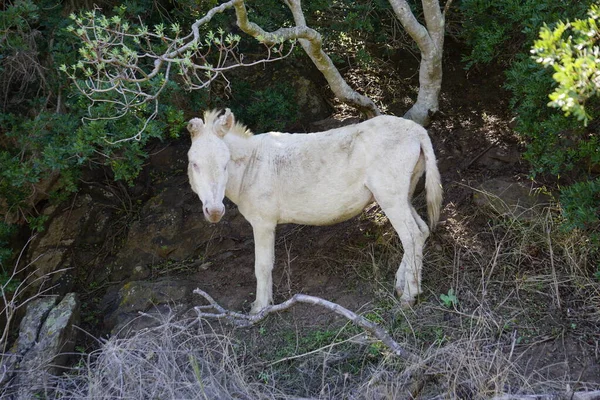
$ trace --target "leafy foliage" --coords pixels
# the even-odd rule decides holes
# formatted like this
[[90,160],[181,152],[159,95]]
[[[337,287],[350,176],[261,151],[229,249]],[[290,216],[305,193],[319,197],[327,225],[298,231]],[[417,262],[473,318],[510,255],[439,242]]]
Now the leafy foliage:
[[[600,180],[592,171],[600,165],[600,139],[596,132],[597,126],[586,129],[590,120],[598,117],[600,113],[597,97],[588,102],[591,97],[600,93],[600,76],[599,63],[600,48],[597,43],[600,38],[597,21],[600,16],[600,6],[591,5],[587,18],[577,19],[572,22],[558,21],[553,29],[545,24],[540,30],[539,39],[535,41],[532,51],[536,62],[546,67],[552,67],[554,72],[552,77],[557,85],[549,96],[550,100],[549,106],[562,109],[566,118],[572,115],[578,119],[576,123],[569,119],[572,124],[566,136],[572,142],[554,154],[561,154],[562,167],[567,170],[574,170],[576,165],[585,169],[578,175],[584,179],[563,189],[561,195],[561,201],[567,222],[566,227],[583,229],[592,232],[592,237],[598,246],[598,231],[600,227]],[[552,171],[558,175],[560,170]]]
[[231,109],[239,120],[247,124],[256,132],[260,133],[270,131],[280,131],[297,121],[299,113],[298,105],[295,101],[294,89],[288,85],[280,82],[272,84],[260,90],[256,90],[256,88],[245,82],[234,83],[232,91],[235,97],[230,105]]
[[441,293],[440,298],[445,306],[448,308],[452,307],[456,307],[458,303],[458,299],[453,288],[450,288],[447,294]]
[[[526,159],[531,163],[532,175],[549,174],[558,177],[561,192],[560,201],[567,218],[565,226],[575,228],[597,229],[600,218],[597,209],[591,206],[597,197],[597,187],[594,171],[600,164],[600,156],[597,127],[584,125],[581,121],[592,121],[599,116],[598,99],[589,98],[595,91],[592,77],[595,66],[590,60],[596,50],[585,43],[595,42],[595,36],[591,35],[595,22],[567,23],[559,21],[581,18],[595,1],[589,0],[579,2],[546,0],[511,0],[500,2],[488,0],[464,0],[459,4],[465,19],[462,35],[472,51],[464,57],[468,67],[496,62],[507,66],[505,87],[513,93],[511,105],[515,115],[516,130],[527,143]],[[562,107],[580,119],[570,118],[547,106],[549,93],[553,93],[551,105]],[[554,68],[555,82],[552,72],[536,63],[536,59]],[[541,30],[541,36],[534,46],[535,58],[531,57],[531,47]],[[572,25],[576,30],[570,39],[566,33]],[[582,104],[585,99],[585,111],[577,107]],[[584,55],[583,59],[577,62],[578,55]]]
[[240,40],[240,36],[225,32],[221,27],[216,33],[209,29],[204,38],[186,36],[180,23],[174,22],[168,25],[161,22],[153,26],[131,22],[126,17],[126,8],[122,5],[111,18],[95,10],[69,16],[74,23],[66,29],[76,36],[82,45],[78,50],[79,56],[76,63],[61,66],[61,70],[69,76],[79,90],[92,103],[88,109],[91,119],[119,119],[131,113],[143,123],[134,136],[119,138],[115,141],[140,140],[148,124],[158,116],[159,99],[164,100],[163,92],[175,87],[173,75],[177,76],[182,87],[186,89],[204,89],[221,74],[222,69],[232,68],[229,59],[235,57],[234,52]]
[[531,42],[544,22],[555,21],[567,15],[575,15],[584,13],[591,0],[576,2],[569,0],[507,0],[503,1],[485,0],[462,0],[459,4],[463,26],[461,33],[471,52],[463,56],[468,68],[478,64],[486,64],[492,62],[499,62],[509,66],[515,55],[523,52],[527,52]]
[[592,239],[597,242],[600,238],[598,233],[600,214],[600,177],[591,181],[579,182],[564,189],[561,195],[561,201],[564,213],[568,222],[567,227],[587,230],[592,232]]
[[581,152],[587,147],[585,143],[586,131],[576,120],[570,119],[546,106],[549,93],[552,87],[552,79],[551,74],[537,66],[530,56],[522,53],[507,72],[506,87],[514,93],[511,104],[516,116],[516,128],[519,134],[527,141],[528,147],[525,157],[531,164],[533,175],[549,173],[556,176],[560,176],[568,182],[586,174],[590,167],[587,151]]
[[572,22],[558,22],[553,29],[545,25],[540,30],[539,39],[535,41],[532,51],[536,56],[536,61],[546,67],[550,66],[554,69],[553,79],[559,84],[550,95],[550,106],[560,108],[568,116],[572,114],[586,125],[592,116],[584,109],[586,100],[600,92],[600,73],[599,66],[600,48],[597,43],[600,39],[599,27],[596,21],[600,16],[600,7],[593,4],[588,12],[588,18],[577,19]]
[[[0,106],[0,213],[3,217],[3,224],[27,221],[33,230],[43,229],[43,218],[38,216],[34,205],[39,201],[47,198],[60,200],[76,189],[81,168],[98,165],[106,166],[115,178],[130,182],[136,177],[147,155],[143,147],[149,140],[176,137],[183,126],[184,113],[176,102],[182,90],[173,84],[164,87],[161,105],[155,109],[141,104],[129,117],[118,121],[103,119],[90,120],[84,118],[90,110],[87,99],[78,92],[63,72],[59,71],[58,65],[72,65],[78,57],[76,37],[67,30],[69,20],[63,15],[64,9],[49,0],[8,2],[0,12],[0,29],[3,33],[3,39],[0,43],[0,85],[2,102]],[[0,264],[9,258],[8,238],[16,229],[0,229]],[[128,143],[117,143],[121,138],[134,136],[142,127],[148,114],[157,113],[157,119],[145,127],[145,135]],[[101,104],[91,109],[92,113],[109,115],[116,110],[108,104]],[[124,20],[138,18],[120,8],[117,13]],[[150,21],[161,16],[148,7],[144,12]]]

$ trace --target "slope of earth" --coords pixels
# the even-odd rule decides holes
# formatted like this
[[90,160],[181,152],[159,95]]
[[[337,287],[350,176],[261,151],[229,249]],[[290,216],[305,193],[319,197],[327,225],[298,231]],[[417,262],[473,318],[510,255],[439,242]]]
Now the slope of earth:
[[[448,392],[454,398],[485,398],[497,393],[521,393],[592,389],[600,388],[600,287],[589,264],[585,237],[559,230],[557,213],[552,204],[533,206],[527,216],[495,210],[473,203],[480,184],[497,178],[535,188],[544,186],[526,179],[527,165],[520,160],[521,145],[511,128],[507,94],[502,89],[503,75],[493,69],[465,72],[457,55],[446,58],[440,110],[429,129],[442,173],[445,196],[441,225],[426,243],[423,277],[424,292],[414,309],[401,310],[393,294],[393,276],[402,256],[401,246],[387,219],[376,204],[369,206],[361,216],[333,226],[315,227],[289,225],[278,227],[274,276],[274,302],[280,302],[299,292],[322,297],[363,315],[384,327],[397,341],[422,359],[416,366],[392,359],[385,348],[327,310],[303,305],[271,318],[252,328],[236,329],[215,323],[215,330],[222,330],[246,345],[253,372],[262,380],[276,383],[295,395],[334,398],[352,385],[366,387],[380,395],[365,398],[393,398],[400,385],[394,378],[409,367],[425,377],[417,391],[424,399]],[[187,139],[171,145],[157,144],[142,178],[131,191],[105,182],[103,176],[88,176],[90,183],[79,196],[88,195],[107,228],[99,228],[98,219],[90,218],[84,227],[97,237],[76,239],[89,252],[73,254],[73,282],[66,290],[78,286],[83,301],[83,328],[97,336],[135,331],[153,324],[153,318],[138,318],[139,311],[155,315],[173,312],[190,317],[192,307],[203,302],[191,291],[198,286],[227,309],[247,311],[254,296],[253,243],[251,228],[230,202],[224,220],[216,226],[203,221],[200,202],[187,184],[186,164]],[[414,75],[404,77],[403,71],[415,70],[411,62],[393,59],[367,74],[345,71],[359,86],[363,80],[395,76],[400,84],[382,87],[381,102],[389,105],[388,112],[400,114],[407,94],[415,91]],[[311,131],[345,124],[343,110],[331,119],[312,125]],[[414,200],[423,214],[423,193]],[[83,339],[80,346],[93,346],[93,340]]]

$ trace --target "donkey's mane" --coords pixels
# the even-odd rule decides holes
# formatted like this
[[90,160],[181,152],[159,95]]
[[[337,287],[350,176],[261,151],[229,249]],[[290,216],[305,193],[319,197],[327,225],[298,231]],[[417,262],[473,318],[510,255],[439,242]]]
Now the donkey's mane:
[[[235,120],[234,126],[228,132],[239,136],[246,137],[252,136],[253,134],[251,130],[241,123]],[[212,109],[214,110],[208,110],[204,112],[204,122],[206,126],[212,126],[213,124],[220,115],[222,110]]]
[[218,118],[221,111],[216,109],[212,109],[214,110],[206,110],[204,113],[204,124],[207,126],[212,126],[217,118]]

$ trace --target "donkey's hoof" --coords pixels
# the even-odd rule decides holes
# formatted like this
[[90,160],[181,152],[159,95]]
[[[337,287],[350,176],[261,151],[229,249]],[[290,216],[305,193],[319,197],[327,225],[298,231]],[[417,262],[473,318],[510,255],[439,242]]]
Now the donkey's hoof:
[[268,302],[267,304],[257,303],[256,301],[252,303],[251,309],[249,313],[252,315],[258,314],[259,313],[268,306]]
[[402,299],[403,297],[403,293],[404,293],[403,289],[403,285],[402,287],[396,287],[396,293],[398,298]]
[[403,287],[396,287],[396,292],[400,301],[400,306],[405,309],[413,307],[416,304],[417,300],[416,296],[414,297],[409,297],[408,292],[404,293]]
[[258,314],[261,310],[265,308],[265,307],[253,305],[252,306],[250,310],[249,314],[253,315]]
[[400,305],[402,309],[412,308],[416,303],[416,299],[414,298],[410,299],[400,299]]

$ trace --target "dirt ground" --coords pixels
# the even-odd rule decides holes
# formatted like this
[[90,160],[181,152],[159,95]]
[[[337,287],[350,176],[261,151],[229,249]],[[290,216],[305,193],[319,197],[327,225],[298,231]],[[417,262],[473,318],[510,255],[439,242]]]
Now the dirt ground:
[[[321,227],[286,225],[277,229],[274,287],[275,302],[281,302],[298,292],[318,296],[377,319],[400,342],[436,361],[427,365],[431,392],[437,385],[447,391],[450,384],[440,377],[450,370],[467,370],[465,377],[457,378],[462,391],[482,393],[478,385],[500,385],[503,391],[544,388],[596,389],[600,387],[600,291],[597,281],[575,278],[576,272],[590,275],[590,266],[582,265],[574,272],[573,265],[559,264],[573,255],[567,251],[578,245],[546,248],[543,234],[548,226],[502,218],[473,204],[473,187],[496,176],[526,181],[528,168],[520,157],[523,147],[511,128],[511,117],[508,111],[508,94],[502,89],[503,75],[494,69],[466,72],[455,55],[446,59],[440,113],[435,116],[429,130],[439,162],[444,188],[444,202],[441,225],[427,242],[423,274],[424,295],[412,310],[398,310],[393,293],[394,273],[402,255],[401,246],[387,220],[376,205],[370,206],[361,216],[333,226]],[[289,312],[274,316],[257,327],[232,331],[251,348],[253,357],[271,361],[291,356],[293,352],[312,351],[302,338],[312,338],[314,347],[324,346],[314,332],[329,333],[344,328],[347,322],[325,310],[307,306],[298,306]],[[195,283],[228,309],[247,311],[254,295],[253,246],[250,225],[235,237],[233,250],[211,255],[210,267],[171,274]],[[382,103],[389,105],[388,112],[397,114],[404,108],[405,92],[414,91],[414,75],[402,77],[402,64],[389,61],[378,76],[399,76],[401,84],[383,93]],[[452,288],[458,302],[449,306],[440,298]],[[310,367],[289,362],[289,367],[305,373]],[[348,371],[327,374],[328,379],[343,379]],[[298,346],[284,354],[276,349],[288,349],[290,340]],[[334,118],[341,120],[349,116],[342,110]],[[488,372],[478,375],[471,370],[474,366]],[[371,365],[364,353],[360,362]],[[422,194],[415,201],[423,208]],[[319,380],[326,375],[321,369]],[[230,215],[234,205],[228,204]],[[483,382],[474,382],[477,375]],[[489,372],[497,366],[497,373]],[[492,376],[507,378],[494,380]]]

